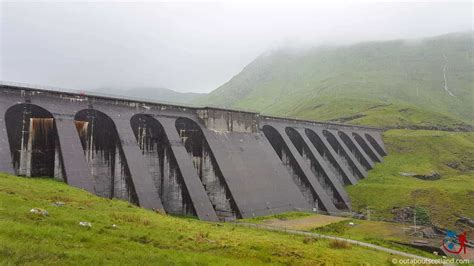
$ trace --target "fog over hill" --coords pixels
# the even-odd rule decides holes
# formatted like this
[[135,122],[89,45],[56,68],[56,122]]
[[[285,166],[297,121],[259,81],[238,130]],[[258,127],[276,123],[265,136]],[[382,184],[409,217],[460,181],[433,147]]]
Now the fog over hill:
[[209,92],[224,83],[260,54],[266,51],[280,47],[298,47],[302,45],[347,44],[371,40],[412,39],[472,29],[472,2],[438,2],[408,1],[404,2],[364,1],[217,1],[208,2],[157,1],[0,1],[0,80],[66,88],[97,89],[105,86],[134,88],[139,87],[154,88],[163,87],[182,92]]
[[279,49],[264,53],[249,64],[238,74],[208,95],[197,100],[195,103],[225,107],[247,108],[269,114],[324,120],[391,127],[421,126],[462,127],[466,123],[471,124],[474,120],[474,74],[473,56],[474,50],[474,32],[470,31],[419,39],[365,42],[343,46],[323,46],[301,49]]

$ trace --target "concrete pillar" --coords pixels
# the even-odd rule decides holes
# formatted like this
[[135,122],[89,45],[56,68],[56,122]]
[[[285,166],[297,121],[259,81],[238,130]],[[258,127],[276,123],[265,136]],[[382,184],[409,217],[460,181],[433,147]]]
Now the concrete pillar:
[[218,218],[208,196],[192,163],[192,159],[187,152],[176,129],[175,124],[176,118],[163,117],[155,116],[155,118],[162,124],[171,146],[171,149],[175,157],[183,178],[184,182],[197,215],[199,219],[210,221],[218,221]]
[[334,162],[329,162],[337,165],[333,165],[333,166],[338,168],[343,172],[346,177],[346,184],[350,184],[353,185],[357,183],[357,179],[352,173],[348,167],[340,162],[340,157],[339,155],[329,143],[326,138],[322,133],[321,130],[313,129],[309,129],[317,135],[326,149],[330,154],[330,155],[334,160]]
[[345,158],[348,162],[353,170],[354,171],[359,173],[361,177],[362,178],[367,176],[367,172],[366,171],[352,153],[342,140],[337,133],[338,132],[328,130],[335,138],[341,149],[341,156]]
[[73,116],[59,115],[55,115],[56,126],[60,145],[60,150],[63,160],[63,165],[66,177],[66,181],[69,185],[89,191],[91,193],[95,193],[94,184],[94,180],[92,177],[88,164],[87,164],[82,146],[75,124]]
[[382,157],[382,156],[379,155],[372,145],[369,144],[366,139],[365,139],[359,134],[354,132],[352,135],[357,142],[361,141],[360,142],[359,144],[363,149],[364,147],[364,151],[371,157],[374,162],[382,162],[384,161]]
[[346,207],[349,209],[351,208],[351,204],[350,199],[341,182],[337,178],[333,172],[328,165],[328,163],[319,153],[308,138],[305,133],[303,128],[296,129],[309,149],[313,156],[318,162],[321,167],[321,171],[323,171],[326,176],[328,180],[332,185],[334,187],[335,191],[343,201]]
[[[351,143],[355,149],[353,152],[353,156],[358,156],[359,162],[368,169],[373,169],[373,168],[375,164],[373,160],[369,157],[365,151],[358,143],[354,138],[350,132],[348,133],[344,132],[344,133],[348,138],[348,139]],[[348,146],[347,143],[346,146]]]
[[8,138],[7,129],[5,118],[5,115],[8,108],[13,104],[6,99],[0,99],[0,172],[11,174],[15,174],[12,159],[9,142]]
[[387,154],[384,144],[381,138],[380,134],[375,134],[378,135],[367,133],[365,133],[363,137],[370,145],[374,147],[374,148],[380,156],[386,156]]
[[332,213],[337,213],[338,211],[331,199],[328,195],[311,170],[299,153],[287,135],[285,131],[284,127],[276,126],[271,126],[276,129],[283,139],[289,150],[293,156],[295,160],[298,165],[296,166],[301,169],[310,185],[312,189],[316,194],[319,200],[326,210],[327,212]]
[[164,209],[152,177],[148,169],[143,155],[138,145],[130,123],[130,117],[126,116],[122,118],[111,117],[115,124],[122,148],[130,173],[138,199],[140,206],[149,209],[164,211]]

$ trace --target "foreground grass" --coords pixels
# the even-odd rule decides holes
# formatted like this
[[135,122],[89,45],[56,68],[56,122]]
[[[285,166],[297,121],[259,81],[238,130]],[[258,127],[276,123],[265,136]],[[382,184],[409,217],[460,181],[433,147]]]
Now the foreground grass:
[[414,240],[427,240],[411,236],[407,233],[408,226],[404,224],[379,221],[371,221],[355,219],[344,217],[331,216],[301,212],[291,212],[278,215],[272,215],[242,220],[245,222],[249,222],[276,227],[305,231],[309,231],[315,233],[336,236],[370,243],[400,251],[427,257],[436,258],[433,254],[402,244],[403,243],[409,244]]
[[[311,232],[342,237],[374,244],[381,246],[426,257],[436,258],[433,254],[401,244],[402,243],[409,243],[417,238],[409,237],[405,231],[407,229],[405,225],[393,223],[378,221],[357,220],[353,219],[330,224],[322,227],[317,227],[310,230]],[[348,225],[352,222],[355,225]],[[420,240],[427,240],[418,238]]]
[[[207,264],[250,265],[271,263],[276,264],[370,264],[377,265],[388,264],[396,256],[355,246],[344,248],[331,248],[331,242],[323,240],[306,241],[304,237],[235,226],[230,224],[209,223],[196,220],[166,216],[139,208],[122,201],[100,198],[51,179],[30,179],[0,174],[0,264],[54,264],[58,265],[69,264],[135,264]],[[42,208],[49,212],[48,217],[30,213],[30,208]],[[80,221],[91,222],[92,228],[79,226]],[[55,207],[51,204],[58,201],[65,202],[64,206]]]
[[[366,179],[362,180],[356,185],[347,187],[353,203],[353,209],[363,211],[367,206],[372,209],[372,217],[391,219],[393,215],[391,211],[393,207],[418,206],[428,209],[432,223],[436,225],[455,229],[455,223],[459,216],[474,217],[474,133],[467,133],[413,130],[391,130],[384,133],[384,140],[389,152],[383,164],[379,164],[371,171]],[[428,174],[432,171],[436,171],[443,175],[441,179],[433,181],[422,180],[407,176],[400,176],[401,172],[424,174]]]

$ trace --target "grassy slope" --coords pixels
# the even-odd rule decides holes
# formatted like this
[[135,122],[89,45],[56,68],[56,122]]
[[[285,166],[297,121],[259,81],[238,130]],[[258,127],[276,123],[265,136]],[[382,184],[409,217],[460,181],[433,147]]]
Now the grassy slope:
[[[375,168],[369,172],[369,176],[354,186],[348,186],[347,189],[351,197],[354,209],[363,210],[367,205],[376,211],[371,215],[383,218],[392,218],[391,207],[418,206],[429,208],[432,221],[436,225],[453,228],[455,222],[459,215],[474,217],[474,133],[460,133],[440,131],[408,130],[391,130],[384,133],[384,139],[389,153],[383,164],[377,164]],[[437,171],[443,175],[441,179],[434,181],[427,181],[400,175],[400,172],[407,172],[423,174],[427,174],[433,171]]]
[[[422,240],[426,241],[428,239],[416,238],[410,236],[407,232],[408,227],[405,225],[378,221],[356,220],[347,220],[320,227],[312,228],[312,232],[348,238],[362,241],[403,251],[405,251],[421,255],[427,257],[431,257],[432,255],[417,249],[410,248],[400,243],[410,243],[414,240]],[[433,244],[438,244],[440,240],[433,240]],[[354,224],[353,226],[349,225],[350,221]]]
[[[402,224],[380,221],[372,221],[353,219],[349,217],[341,217],[329,216],[311,213],[297,212],[292,212],[283,214],[258,217],[241,220],[244,222],[249,222],[268,226],[285,228],[297,230],[308,231],[329,235],[338,236],[350,239],[357,240],[378,245],[397,250],[426,257],[432,257],[432,254],[418,249],[405,246],[399,243],[410,243],[414,239],[421,239],[410,237],[405,231],[408,227]],[[355,226],[350,225],[351,221]]]
[[[375,125],[393,128],[407,125],[457,127],[473,123],[474,117],[472,110],[474,96],[473,33],[469,33],[445,35],[413,42],[397,41],[361,43],[356,45],[336,47],[321,47],[298,52],[284,51],[277,51],[261,56],[244,68],[242,72],[198,102],[203,104],[250,109],[269,114],[299,117],[320,120],[341,120],[357,124]],[[444,54],[448,63],[447,73],[448,85],[456,97],[450,97],[444,89],[443,67],[445,63]],[[354,116],[360,119],[349,119]]]
[[[317,264],[321,263],[342,264],[352,264],[369,263],[376,265],[388,264],[394,256],[354,246],[349,249],[339,249],[329,248],[331,242],[323,240],[307,241],[302,237],[235,226],[228,224],[215,224],[189,219],[166,216],[132,206],[125,202],[100,198],[51,179],[30,179],[0,174],[0,264],[82,264],[86,265],[109,264],[220,264],[233,264],[237,265],[270,263],[283,264]],[[33,207],[43,208],[49,211],[49,216],[38,216],[28,212]],[[77,225],[81,221],[92,222],[92,228],[87,228]],[[65,206],[55,207],[50,204],[57,201],[66,202]],[[113,228],[111,224],[116,224],[119,228]]]

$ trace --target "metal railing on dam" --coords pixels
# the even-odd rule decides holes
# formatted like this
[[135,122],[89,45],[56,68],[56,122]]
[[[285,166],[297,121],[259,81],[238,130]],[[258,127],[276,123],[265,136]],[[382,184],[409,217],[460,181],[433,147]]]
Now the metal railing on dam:
[[333,213],[350,209],[350,200],[342,186],[355,183],[366,175],[375,163],[382,162],[386,152],[379,129],[367,127],[266,116],[253,112],[220,108],[190,106],[48,88],[12,83],[0,82],[0,171],[25,176],[49,176],[103,197],[123,199],[143,207],[176,214],[194,215],[204,220],[245,218],[297,210],[315,210]]

